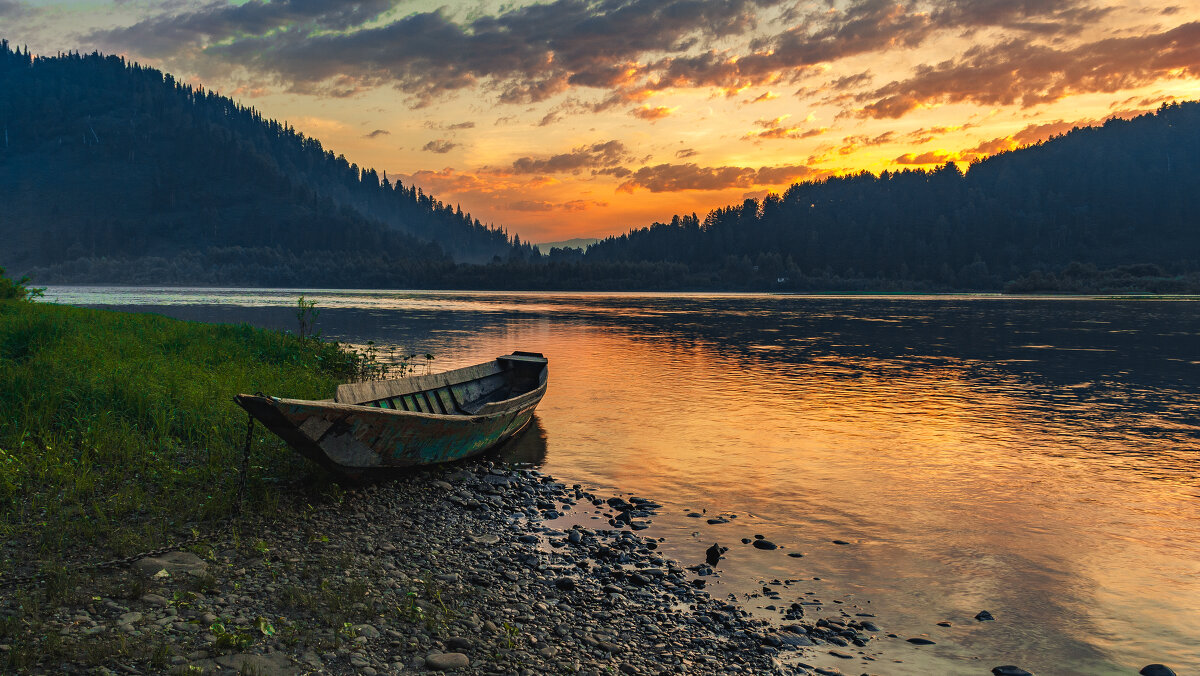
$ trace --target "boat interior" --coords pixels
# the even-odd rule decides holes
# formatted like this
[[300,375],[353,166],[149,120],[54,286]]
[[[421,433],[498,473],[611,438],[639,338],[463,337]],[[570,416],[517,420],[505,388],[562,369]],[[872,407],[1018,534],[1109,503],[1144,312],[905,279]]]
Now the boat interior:
[[514,352],[487,363],[437,374],[417,376],[391,381],[377,381],[344,385],[338,388],[336,401],[385,409],[441,415],[476,415],[486,406],[518,397],[536,389],[546,382],[547,360],[540,353]]

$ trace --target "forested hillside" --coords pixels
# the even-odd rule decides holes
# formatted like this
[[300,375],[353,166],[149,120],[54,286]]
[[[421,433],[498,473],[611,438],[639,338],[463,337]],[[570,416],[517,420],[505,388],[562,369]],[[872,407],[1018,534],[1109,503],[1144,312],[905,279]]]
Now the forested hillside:
[[964,176],[952,163],[930,172],[909,170],[875,176],[865,173],[794,185],[783,194],[711,211],[703,220],[691,214],[604,240],[587,249],[586,262],[644,262],[682,265],[697,285],[720,280],[736,286],[792,288],[891,288],[996,289],[1008,282],[1018,291],[1139,288],[1141,280],[1163,290],[1181,290],[1200,269],[1200,103],[1181,103],[1128,121],[1113,119],[1101,127],[1083,128],[1037,145],[996,155],[971,166]]
[[794,290],[801,291],[981,290],[1099,292],[1200,292],[1200,103],[1176,103],[1129,121],[1115,120],[974,163],[965,174],[951,164],[932,171],[865,173],[794,185],[782,194],[714,210],[702,219],[691,213],[605,239],[586,249],[553,248],[546,254],[414,189],[359,168],[287,126],[221,96],[175,82],[171,76],[109,56],[72,54],[37,59],[0,42],[0,263],[42,283],[129,283],[441,288]]
[[[73,54],[35,58],[0,42],[0,227],[0,262],[21,273],[34,268],[83,281],[137,281],[217,283],[327,283],[357,277],[353,282],[414,283],[440,273],[452,256],[460,260],[488,260],[513,251],[507,236],[409,186],[392,183],[325,150],[320,142],[224,97],[177,82],[169,75],[110,56]],[[308,267],[316,275],[332,274],[324,281],[305,277]]]

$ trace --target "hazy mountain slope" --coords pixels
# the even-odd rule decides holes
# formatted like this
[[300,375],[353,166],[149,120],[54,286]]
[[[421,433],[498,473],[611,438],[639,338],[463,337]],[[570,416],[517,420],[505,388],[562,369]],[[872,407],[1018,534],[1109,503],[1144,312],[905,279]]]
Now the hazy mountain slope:
[[[1,262],[17,272],[37,266],[67,272],[75,261],[81,273],[103,260],[161,258],[163,266],[223,249],[254,261],[254,252],[311,261],[323,256],[351,266],[360,275],[376,264],[387,277],[395,261],[410,261],[414,266],[445,263],[447,252],[462,259],[481,260],[508,255],[512,248],[504,232],[491,229],[414,189],[380,180],[374,171],[362,171],[322,148],[320,143],[221,96],[176,83],[170,75],[94,54],[33,59],[3,44],[0,49],[0,205]],[[228,281],[254,281],[240,272]]]

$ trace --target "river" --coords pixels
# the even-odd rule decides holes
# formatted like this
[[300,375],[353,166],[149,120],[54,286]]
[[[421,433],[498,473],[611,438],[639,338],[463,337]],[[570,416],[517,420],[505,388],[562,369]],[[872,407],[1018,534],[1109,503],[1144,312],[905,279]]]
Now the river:
[[[665,538],[661,548],[686,564],[703,562],[703,550],[714,542],[731,547],[708,591],[738,596],[744,607],[768,618],[795,600],[808,600],[807,617],[870,612],[884,631],[898,633],[871,664],[811,654],[806,662],[881,674],[988,673],[992,666],[1012,663],[1039,674],[1129,674],[1154,661],[1180,670],[1200,665],[1200,463],[1200,301],[1161,299],[633,294],[304,291],[320,312],[316,328],[329,339],[434,356],[433,371],[480,362],[516,349],[543,352],[550,360],[550,387],[533,428],[505,451],[506,460],[533,464],[565,482],[652,498],[665,506],[645,535]],[[295,330],[296,290],[51,287],[47,301]],[[790,580],[780,602],[751,595],[773,580]],[[763,552],[739,542],[758,533],[783,546]],[[919,647],[901,640],[918,635],[936,643]],[[718,514],[736,515],[723,525],[705,522]],[[996,621],[974,620],[981,609]]]

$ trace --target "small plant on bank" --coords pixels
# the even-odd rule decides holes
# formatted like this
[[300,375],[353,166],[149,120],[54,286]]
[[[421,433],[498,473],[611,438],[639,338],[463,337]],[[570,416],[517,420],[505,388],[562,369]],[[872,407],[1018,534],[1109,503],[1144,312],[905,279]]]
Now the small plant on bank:
[[299,325],[299,330],[298,334],[300,338],[316,338],[314,331],[315,323],[320,311],[315,309],[316,304],[316,300],[308,300],[302,295],[298,298],[296,314]]
[[[398,354],[395,348],[390,348],[386,356],[380,354],[379,350],[374,341],[368,341],[363,348],[348,347],[359,359],[355,376],[355,380],[360,382],[365,381],[395,379],[401,378],[414,373],[418,371],[417,354]],[[423,372],[428,373],[431,367],[434,355],[426,353],[424,357]]]
[[216,638],[213,646],[219,650],[230,650],[243,651],[253,643],[254,639],[252,635],[235,627],[231,628],[222,620],[218,620],[210,625],[209,630]]

